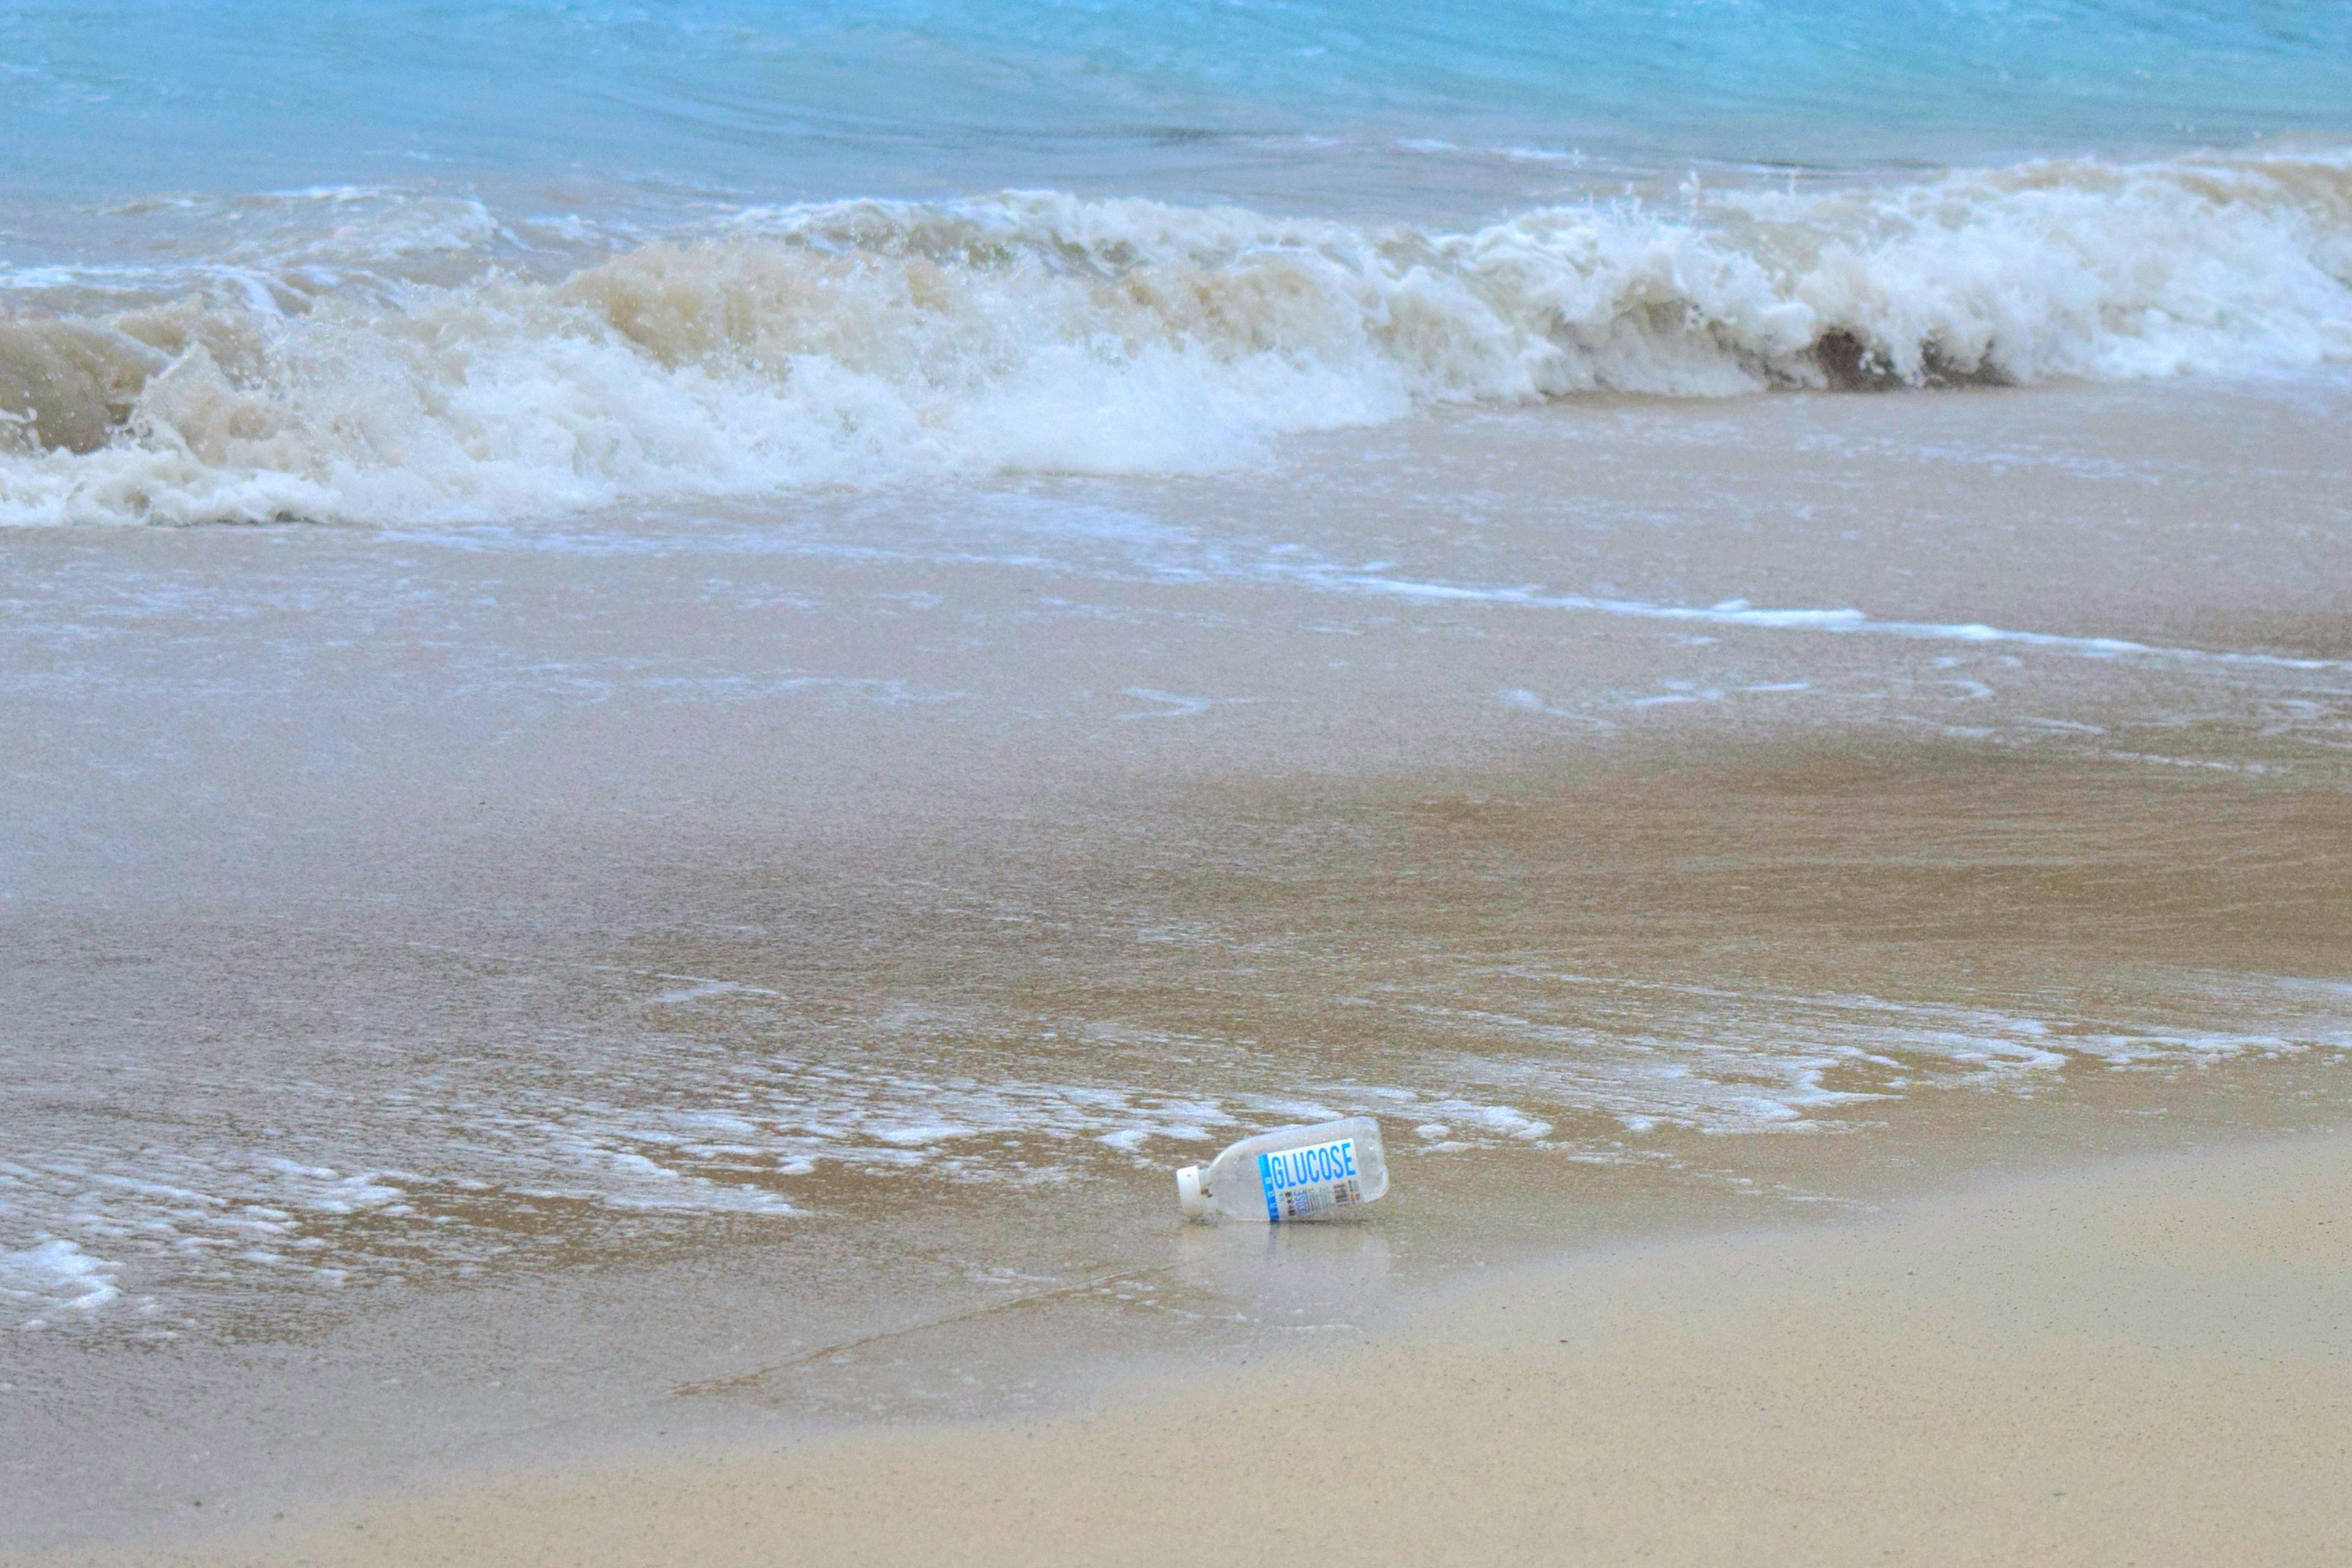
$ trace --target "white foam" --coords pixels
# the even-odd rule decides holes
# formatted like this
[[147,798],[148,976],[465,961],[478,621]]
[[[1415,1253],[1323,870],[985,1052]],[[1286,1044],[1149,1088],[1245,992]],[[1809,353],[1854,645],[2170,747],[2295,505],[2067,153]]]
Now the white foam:
[[[1874,1106],[1932,1091],[2032,1093],[2077,1071],[2174,1072],[2223,1060],[2352,1048],[2341,983],[2184,974],[2140,1017],[2036,1016],[1923,1000],[1597,975],[1514,963],[1482,972],[1480,1007],[1459,1006],[1453,991],[1381,995],[1381,1035],[1400,1042],[1342,1080],[1319,1076],[1317,1053],[1096,1025],[1058,1079],[1016,1075],[979,1020],[906,1010],[828,1060],[649,1039],[582,1074],[467,1078],[461,1068],[404,1086],[333,1138],[400,1153],[403,1168],[327,1152],[317,1132],[274,1149],[136,1147],[55,1150],[0,1163],[0,1222],[30,1245],[0,1255],[0,1307],[18,1321],[79,1321],[116,1300],[118,1259],[163,1300],[267,1281],[320,1288],[488,1262],[529,1242],[486,1213],[541,1200],[575,1204],[630,1225],[719,1215],[782,1221],[829,1203],[840,1179],[1012,1187],[1083,1180],[1111,1163],[1158,1168],[1248,1131],[1361,1112],[1389,1122],[1395,1152],[1698,1163],[1687,1137],[1820,1135],[1854,1125]],[[774,999],[748,988],[695,991],[698,1006],[767,1007]],[[1126,1075],[1144,1061],[1186,1063],[1141,1083]],[[1204,926],[1156,932],[1162,940],[1215,941]],[[646,995],[688,978],[646,972]],[[932,1054],[965,1055],[967,1078]]]
[[226,256],[199,289],[115,310],[95,279],[0,278],[18,297],[51,301],[0,319],[0,400],[18,449],[0,456],[0,522],[317,519],[405,524],[499,520],[593,507],[1013,468],[1180,474],[1250,461],[1278,434],[1390,420],[1433,402],[1528,402],[1599,389],[1706,397],[1855,376],[1895,381],[2301,374],[2352,360],[2352,159],[2326,153],[2114,165],[2055,162],[1822,195],[1715,190],[1671,211],[1628,204],[1543,209],[1465,235],[1034,193],[940,205],[855,202],[739,214],[718,227],[540,280],[501,269],[515,232],[475,201],[326,191],[285,197],[292,226],[259,252]]
[[88,1254],[70,1240],[49,1237],[22,1251],[0,1253],[0,1297],[40,1314],[26,1320],[26,1326],[46,1326],[50,1312],[92,1313],[119,1298],[121,1292],[113,1280],[117,1264]]
[[[2146,644],[2124,639],[2004,628],[1979,623],[1936,623],[1875,618],[1856,608],[1758,608],[1740,599],[1704,606],[1662,604],[1624,598],[1552,593],[1528,587],[1491,587],[1400,578],[1322,565],[1276,562],[1261,568],[1263,574],[1302,583],[1324,590],[1433,603],[1456,603],[1593,613],[1639,619],[1800,632],[1883,636],[1912,640],[2010,645],[2081,657],[2235,665],[2303,671],[2352,670],[2352,661],[2244,651],[2200,649]],[[1517,689],[1500,694],[1507,705],[1551,713],[1536,694]],[[1748,688],[1759,692],[1804,689],[1803,681]],[[1645,700],[1653,703],[1692,700],[1692,693],[1670,693]]]

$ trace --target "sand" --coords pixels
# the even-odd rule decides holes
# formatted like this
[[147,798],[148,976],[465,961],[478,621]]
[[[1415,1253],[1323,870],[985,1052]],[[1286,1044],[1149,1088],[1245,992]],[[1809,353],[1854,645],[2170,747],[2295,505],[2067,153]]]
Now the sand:
[[1460,1289],[1401,1330],[1338,1351],[1234,1372],[1115,1386],[1082,1412],[1044,1420],[887,1428],[790,1446],[650,1451],[593,1468],[502,1474],[289,1518],[255,1537],[69,1561],[90,1563],[1194,1563],[1205,1561],[1580,1562],[1707,1564],[2340,1563],[2352,1526],[2352,1139],[2336,1137],[2119,1165],[1918,1203],[1862,1223],[1801,1234],[1750,1234],[1589,1255]]
[[[551,520],[533,529],[68,531],[14,541],[0,569],[11,830],[0,835],[0,1545],[54,1552],[228,1537],[408,1491],[807,1441],[898,1444],[911,1423],[1051,1420],[1304,1365],[1298,1347],[1376,1342],[1517,1263],[1849,1215],[2009,1177],[2343,1127],[2352,1084],[2352,682],[2345,395],[2183,384],[1659,406],[1608,400],[1316,437],[1263,473],[1146,482],[1063,477],[713,512]],[[1169,1170],[1311,1106],[1381,1116],[1399,1186],[1375,1226],[1269,1249],[1177,1224]],[[1661,1474],[1723,1472],[1703,1401],[1610,1395],[1629,1426],[1585,1436]],[[1731,601],[1862,615],[1842,631],[1738,618]],[[1082,1532],[1076,1497],[1146,1495],[1103,1475],[1054,1504]]]

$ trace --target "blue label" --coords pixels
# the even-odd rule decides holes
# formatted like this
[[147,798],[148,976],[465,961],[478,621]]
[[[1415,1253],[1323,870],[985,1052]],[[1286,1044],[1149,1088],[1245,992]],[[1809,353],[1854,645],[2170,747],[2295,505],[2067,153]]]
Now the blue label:
[[1354,1140],[1343,1139],[1328,1143],[1257,1156],[1258,1172],[1270,1221],[1299,1217],[1332,1206],[1359,1202]]

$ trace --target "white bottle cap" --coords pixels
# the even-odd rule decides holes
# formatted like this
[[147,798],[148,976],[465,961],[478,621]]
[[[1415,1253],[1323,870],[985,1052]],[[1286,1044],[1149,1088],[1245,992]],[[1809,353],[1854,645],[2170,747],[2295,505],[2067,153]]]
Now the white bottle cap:
[[1211,1213],[1210,1201],[1202,1190],[1201,1183],[1202,1170],[1197,1166],[1181,1168],[1175,1173],[1181,1209],[1187,1218],[1206,1218]]

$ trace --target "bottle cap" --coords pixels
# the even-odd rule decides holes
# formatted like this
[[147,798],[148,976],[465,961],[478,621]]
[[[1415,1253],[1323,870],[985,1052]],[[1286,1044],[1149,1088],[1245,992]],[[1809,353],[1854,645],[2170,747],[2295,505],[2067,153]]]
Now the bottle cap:
[[1187,1218],[1206,1218],[1211,1211],[1210,1202],[1201,1184],[1202,1170],[1196,1166],[1180,1169],[1175,1174],[1181,1209]]

